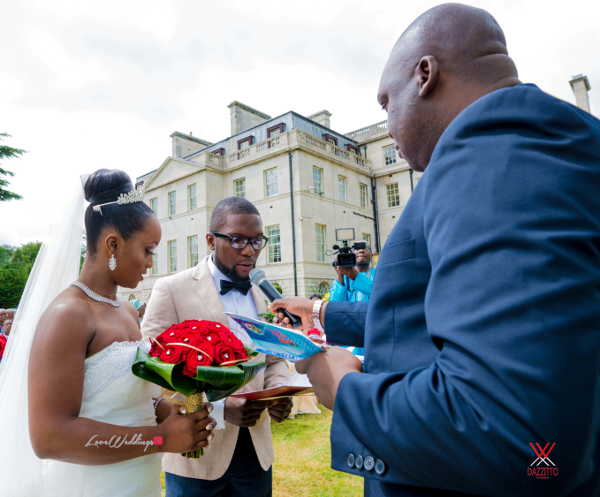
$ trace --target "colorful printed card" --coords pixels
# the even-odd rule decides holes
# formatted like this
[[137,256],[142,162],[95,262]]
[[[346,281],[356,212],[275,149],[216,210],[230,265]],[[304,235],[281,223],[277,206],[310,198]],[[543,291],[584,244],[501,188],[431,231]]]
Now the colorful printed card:
[[285,358],[293,362],[307,358],[316,353],[324,352],[323,348],[313,342],[300,332],[232,313],[226,312],[229,317],[237,322],[248,334],[254,343],[256,350],[263,353]]

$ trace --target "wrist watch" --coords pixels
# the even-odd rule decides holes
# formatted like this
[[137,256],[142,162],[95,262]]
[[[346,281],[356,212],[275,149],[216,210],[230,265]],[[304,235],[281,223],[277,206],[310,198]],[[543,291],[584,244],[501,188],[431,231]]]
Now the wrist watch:
[[316,300],[313,306],[313,313],[312,311],[314,325],[320,332],[324,332],[325,331],[322,324],[320,320],[320,311],[322,306],[324,302],[323,300]]

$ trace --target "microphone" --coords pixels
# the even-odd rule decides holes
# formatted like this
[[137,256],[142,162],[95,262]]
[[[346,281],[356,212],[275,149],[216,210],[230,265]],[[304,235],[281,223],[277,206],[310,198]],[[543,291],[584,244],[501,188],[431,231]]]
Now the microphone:
[[[268,299],[271,302],[278,299],[284,298],[270,282],[262,270],[255,268],[250,271],[249,275],[252,283],[257,285]],[[278,309],[278,311],[283,313],[289,320],[293,327],[297,327],[301,325],[301,319],[284,309]]]

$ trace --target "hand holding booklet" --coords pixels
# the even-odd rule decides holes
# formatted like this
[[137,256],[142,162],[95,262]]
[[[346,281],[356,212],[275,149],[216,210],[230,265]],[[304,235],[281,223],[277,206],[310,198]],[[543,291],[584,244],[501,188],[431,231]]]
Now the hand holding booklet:
[[322,347],[316,344],[301,332],[275,325],[232,313],[226,312],[229,317],[237,322],[248,334],[254,343],[256,350],[263,353],[284,358],[292,362],[295,362],[309,357],[316,353],[325,352]]
[[[232,313],[225,313],[231,318],[237,322],[248,334],[253,341],[256,350],[263,353],[284,358],[292,362],[307,358],[317,353],[324,352],[323,348],[298,331],[282,327]],[[235,393],[230,397],[243,398],[249,400],[264,400],[312,393],[313,389],[306,375],[301,375],[296,372],[287,384],[259,391]]]

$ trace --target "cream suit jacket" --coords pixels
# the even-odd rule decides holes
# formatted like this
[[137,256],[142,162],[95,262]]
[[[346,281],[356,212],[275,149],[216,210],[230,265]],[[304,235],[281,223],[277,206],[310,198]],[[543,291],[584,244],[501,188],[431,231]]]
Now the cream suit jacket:
[[[215,321],[229,327],[229,323],[209,269],[206,258],[193,268],[158,280],[153,289],[142,324],[142,333],[145,338],[155,337],[172,325],[189,319]],[[220,478],[229,467],[238,439],[239,427],[227,422],[225,430],[214,430],[214,437],[204,456],[198,459],[188,459],[178,454],[165,454],[163,458],[163,467],[164,471],[181,476],[200,479],[213,480]],[[274,356],[260,354],[253,360],[266,361],[267,369],[244,387],[241,391],[252,391],[270,387],[279,383],[286,383],[289,377],[289,369],[285,360]],[[259,462],[265,471],[272,465],[274,458],[269,416],[265,409],[256,425],[249,430]],[[251,290],[259,314],[266,311],[265,297],[254,285]]]

